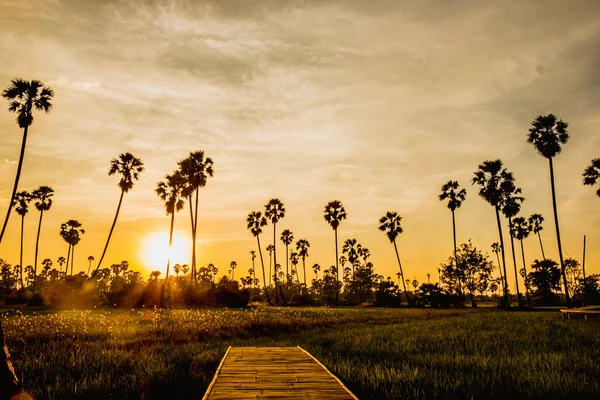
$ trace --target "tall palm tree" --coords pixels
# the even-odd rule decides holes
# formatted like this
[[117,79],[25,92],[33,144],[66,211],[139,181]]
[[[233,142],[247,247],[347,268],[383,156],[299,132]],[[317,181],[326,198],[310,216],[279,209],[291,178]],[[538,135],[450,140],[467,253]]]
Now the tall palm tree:
[[269,253],[269,282],[268,286],[270,287],[271,286],[272,268],[272,256],[274,248],[272,244],[269,244],[266,248],[266,249]]
[[81,235],[85,233],[84,229],[81,229],[81,224],[79,221],[71,219],[61,225],[60,230],[60,235],[68,244],[68,251],[66,265],[66,272],[68,272],[69,266],[69,257],[71,257],[71,271],[70,275],[73,276],[74,262],[74,247],[80,242]]
[[335,239],[336,273],[336,292],[335,305],[339,305],[339,293],[340,289],[339,270],[338,238],[338,228],[341,221],[347,218],[347,214],[344,207],[340,201],[336,200],[328,202],[325,206],[324,213],[324,218],[334,231]]
[[567,143],[569,139],[569,135],[567,131],[568,124],[562,120],[557,120],[556,116],[552,114],[544,116],[539,116],[533,121],[529,131],[527,142],[533,144],[539,154],[548,159],[549,163],[553,209],[561,269],[567,305],[569,308],[571,305],[571,298],[568,290],[566,272],[564,262],[557,210],[553,162],[553,158],[562,151],[562,146]]
[[528,221],[530,226],[533,233],[538,235],[538,237],[541,249],[542,255],[542,257],[545,261],[545,255],[542,241],[540,232],[544,229],[542,224],[544,220],[543,216],[540,214],[533,214],[529,217]]
[[504,168],[501,160],[497,159],[492,161],[487,160],[480,164],[472,180],[472,184],[480,185],[479,196],[495,208],[497,225],[500,241],[500,247],[502,258],[502,263],[504,279],[503,291],[505,306],[509,306],[508,288],[505,255],[505,249],[500,218],[500,210],[505,191],[504,189],[514,184],[514,176]]
[[92,275],[94,278],[100,268],[108,247],[114,228],[116,224],[122,203],[123,198],[125,193],[132,189],[135,181],[139,179],[139,174],[144,171],[143,161],[128,152],[120,154],[117,158],[113,158],[110,163],[110,167],[108,173],[109,177],[119,172],[121,178],[118,185],[121,190],[121,194],[116,212],[115,217],[111,226],[107,240],[98,264]]
[[261,262],[263,277],[263,286],[267,300],[268,304],[271,305],[270,300],[268,292],[267,287],[264,262],[261,248],[259,235],[262,233],[262,227],[267,225],[267,220],[260,211],[254,211],[249,213],[246,220],[247,224],[247,229],[249,229],[253,236],[256,237],[259,254]]
[[448,200],[447,207],[451,210],[452,216],[453,231],[454,251],[455,260],[458,260],[457,255],[456,227],[455,220],[455,210],[461,206],[466,197],[466,190],[464,189],[458,190],[459,186],[458,182],[450,180],[441,187],[442,192],[439,197],[440,201]]
[[[597,159],[592,159],[591,164],[585,169],[583,173],[584,181],[584,185],[596,185],[600,180],[600,158],[595,158]],[[600,186],[595,193],[600,197]]]
[[232,261],[230,264],[231,274],[231,279],[233,282],[234,278],[234,272],[237,267],[237,263],[236,261]]
[[289,275],[289,245],[293,243],[294,235],[288,228],[281,233],[281,237],[280,238],[286,247],[286,276]]
[[0,243],[1,243],[5,232],[12,209],[15,203],[15,199],[22,169],[29,127],[31,126],[34,120],[33,111],[41,111],[48,113],[52,107],[52,101],[54,94],[53,90],[46,86],[41,82],[36,80],[28,81],[17,78],[10,81],[11,85],[2,92],[2,96],[9,101],[9,106],[8,110],[17,114],[16,120],[20,128],[23,129],[23,134],[19,160],[14,184],[7,212],[0,235]]
[[[203,150],[191,152],[188,157],[178,162],[180,172],[186,181],[186,187],[182,195],[188,200],[190,213],[192,236],[192,258],[191,281],[194,282],[197,274],[196,249],[197,226],[199,189],[205,186],[209,177],[213,177],[214,171],[213,167],[214,165],[213,161],[210,157],[206,157]],[[192,197],[195,197],[194,202],[192,202]]]
[[401,225],[401,221],[402,217],[398,215],[398,212],[387,211],[385,215],[380,218],[379,221],[380,225],[378,229],[381,231],[385,232],[390,242],[393,244],[399,267],[401,280],[402,282],[404,291],[407,297],[407,302],[409,301],[402,267],[397,247],[396,240],[399,234],[403,232]]
[[513,262],[515,277],[515,283],[517,298],[520,305],[521,305],[521,296],[518,283],[518,275],[514,245],[514,237],[512,229],[511,231],[512,222],[512,218],[516,216],[520,211],[522,202],[525,200],[521,195],[521,189],[513,186],[515,185],[507,185],[504,190],[504,197],[502,201],[502,212],[508,220],[509,224],[510,239]]
[[522,255],[523,267],[523,275],[525,290],[526,297],[529,298],[529,294],[528,289],[526,264],[524,251],[523,240],[528,237],[532,229],[531,225],[529,223],[525,218],[521,217],[515,217],[510,227],[511,232],[511,236],[515,238],[520,241]]
[[40,215],[36,240],[36,244],[34,262],[34,270],[33,291],[35,292],[36,285],[37,267],[38,252],[39,246],[39,241],[41,229],[42,220],[44,212],[50,210],[53,202],[52,198],[54,194],[54,190],[48,186],[40,186],[32,192],[32,197],[35,202],[35,206],[38,211],[40,211]]
[[[270,200],[265,206],[265,217],[271,220],[273,224],[273,263],[275,266],[276,273],[275,274],[275,280],[276,302],[278,302],[277,288],[278,288],[277,270],[276,253],[276,225],[279,220],[285,216],[285,209],[283,203],[279,199],[275,198]],[[280,286],[279,289],[281,291],[282,301],[284,304],[285,300],[283,294],[283,290]]]
[[158,182],[155,191],[159,197],[165,204],[166,216],[171,215],[169,241],[169,256],[167,260],[165,284],[162,289],[161,300],[161,306],[164,306],[164,294],[168,284],[171,255],[172,242],[174,226],[174,221],[175,213],[183,209],[184,201],[182,194],[186,184],[186,181],[179,171],[175,171],[173,174],[165,176],[165,181]]
[[90,274],[91,266],[92,262],[94,261],[94,257],[90,255],[87,259],[89,263],[88,268],[88,273],[87,271],[88,276]]
[[20,247],[20,257],[19,261],[20,271],[20,280],[21,288],[25,287],[24,286],[23,277],[23,253],[24,231],[24,220],[25,216],[28,212],[29,208],[29,204],[32,199],[32,195],[26,191],[21,191],[16,193],[14,201],[15,210],[17,214],[21,216],[21,224]]
[[502,274],[502,270],[500,266],[500,260],[499,256],[500,250],[500,246],[498,242],[495,242],[491,244],[492,252],[496,254],[497,258],[499,275],[500,275],[500,280],[503,285],[504,279],[504,278]]
[[304,285],[306,288],[307,282],[306,276],[305,259],[309,256],[308,251],[309,246],[310,248],[310,243],[305,239],[299,239],[296,244],[296,248],[298,252],[298,254],[302,259],[303,268],[304,280]]
[[[255,265],[256,251],[252,250],[250,251],[252,263],[252,268],[253,282],[256,282],[255,269]],[[253,285],[256,286],[256,283]]]

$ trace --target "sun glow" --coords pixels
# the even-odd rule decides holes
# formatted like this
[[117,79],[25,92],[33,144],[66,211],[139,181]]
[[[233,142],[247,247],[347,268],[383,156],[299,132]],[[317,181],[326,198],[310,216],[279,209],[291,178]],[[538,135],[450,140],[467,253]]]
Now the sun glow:
[[147,235],[142,242],[141,251],[141,255],[145,268],[152,271],[155,270],[161,271],[163,278],[166,271],[166,265],[170,254],[171,258],[171,267],[170,274],[173,274],[172,266],[177,263],[182,264],[190,264],[191,260],[191,237],[180,233],[174,232],[173,237],[173,241],[171,249],[169,249],[169,234],[162,232],[155,232]]

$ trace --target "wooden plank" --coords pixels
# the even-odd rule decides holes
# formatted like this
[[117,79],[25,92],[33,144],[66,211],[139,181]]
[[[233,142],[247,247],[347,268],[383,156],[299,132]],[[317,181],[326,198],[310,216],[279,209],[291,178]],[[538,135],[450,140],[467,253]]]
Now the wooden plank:
[[359,400],[343,384],[340,380],[315,358],[303,349],[299,347],[230,347],[223,358],[208,389],[202,400],[245,399],[304,399]]

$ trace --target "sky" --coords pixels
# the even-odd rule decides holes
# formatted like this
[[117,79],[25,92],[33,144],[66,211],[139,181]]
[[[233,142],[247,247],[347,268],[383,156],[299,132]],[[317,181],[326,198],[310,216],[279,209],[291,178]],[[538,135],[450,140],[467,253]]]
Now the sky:
[[[553,222],[548,163],[526,140],[532,119],[551,112],[569,123],[570,141],[555,161],[558,210],[565,255],[581,260],[583,236],[587,235],[587,273],[600,273],[600,200],[592,187],[582,185],[582,171],[600,152],[600,1],[430,1],[120,1],[3,0],[0,4],[0,87],[8,87],[12,78],[39,79],[56,92],[51,113],[36,115],[29,135],[20,188],[29,191],[41,185],[51,185],[56,191],[53,208],[43,216],[39,259],[66,256],[67,245],[59,236],[60,223],[77,218],[86,231],[76,250],[75,270],[87,270],[89,254],[99,260],[119,198],[118,177],[107,175],[110,159],[128,151],[141,158],[147,168],[125,198],[104,266],[124,260],[147,276],[152,269],[164,269],[164,251],[157,250],[168,234],[170,220],[153,189],[190,151],[203,150],[214,160],[215,174],[201,191],[198,227],[199,266],[214,263],[224,274],[234,259],[239,265],[236,275],[247,270],[256,241],[245,227],[247,213],[263,209],[270,198],[280,198],[287,213],[277,226],[278,234],[285,228],[311,243],[307,264],[327,267],[335,263],[334,233],[322,217],[326,202],[340,199],[349,217],[339,227],[339,239],[355,238],[370,250],[376,271],[394,277],[398,269],[392,245],[378,228],[378,218],[390,209],[401,214],[403,230],[397,242],[406,278],[436,281],[438,266],[453,253],[451,213],[438,198],[442,184],[453,179],[468,191],[466,201],[456,213],[458,243],[469,241],[492,256],[489,245],[498,240],[494,209],[480,198],[470,180],[481,161],[501,158],[526,197],[521,214],[542,213],[546,219],[542,237],[547,257],[559,259]],[[3,98],[0,117],[0,215],[5,215],[14,179],[22,135]],[[14,213],[0,249],[0,258],[18,264],[20,221]],[[189,215],[183,212],[174,218],[181,262],[188,260],[190,232]],[[32,264],[39,213],[32,209],[25,219],[25,265]],[[535,236],[524,241],[527,264],[542,256]],[[273,237],[271,224],[260,238],[265,247]]]

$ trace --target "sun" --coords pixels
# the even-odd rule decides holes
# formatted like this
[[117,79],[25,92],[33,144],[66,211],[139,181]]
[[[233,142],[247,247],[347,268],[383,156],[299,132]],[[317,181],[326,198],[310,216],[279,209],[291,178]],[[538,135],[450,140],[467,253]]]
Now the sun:
[[171,258],[171,268],[170,275],[172,272],[172,266],[177,263],[182,264],[190,264],[191,260],[191,238],[185,234],[174,232],[173,237],[172,249],[169,252],[169,234],[164,232],[154,232],[147,235],[143,240],[141,248],[141,256],[145,268],[152,271],[157,270],[162,272],[163,276],[166,272],[166,265],[170,254]]

